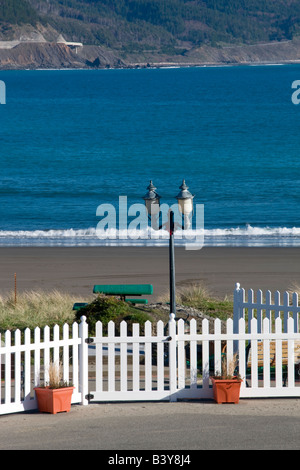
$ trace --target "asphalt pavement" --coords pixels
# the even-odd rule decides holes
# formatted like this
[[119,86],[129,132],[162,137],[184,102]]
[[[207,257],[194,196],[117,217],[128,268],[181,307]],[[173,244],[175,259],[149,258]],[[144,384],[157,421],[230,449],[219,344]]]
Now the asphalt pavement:
[[[0,450],[102,450],[104,457],[101,464],[122,464],[121,455],[136,456],[143,450],[143,461],[130,460],[129,465],[145,468],[151,464],[168,464],[161,461],[152,462],[153,455],[190,455],[190,459],[197,459],[195,451],[208,450],[300,450],[300,399],[241,399],[239,404],[217,404],[212,401],[153,402],[117,403],[94,403],[86,406],[72,405],[70,413],[60,413],[55,415],[40,413],[38,411],[0,416]],[[187,467],[189,462],[180,462],[178,457],[177,466]]]

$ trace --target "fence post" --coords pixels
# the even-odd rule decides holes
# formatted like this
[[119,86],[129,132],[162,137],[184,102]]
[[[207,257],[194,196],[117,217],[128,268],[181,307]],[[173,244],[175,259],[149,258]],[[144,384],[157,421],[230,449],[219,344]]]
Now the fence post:
[[[242,319],[241,308],[241,293],[240,284],[236,282],[234,293],[233,315],[233,333],[238,335],[239,331],[239,321],[241,317]],[[238,349],[238,341],[234,341],[233,345],[234,351],[234,353],[236,353]]]
[[175,314],[171,313],[169,318],[168,329],[170,339],[169,340],[169,375],[170,397],[170,402],[177,402],[177,395],[176,397],[177,390],[177,373],[176,350],[176,327]]
[[233,331],[234,333],[238,333],[240,314],[240,284],[238,283],[236,283],[234,292],[234,296],[233,315]]
[[87,399],[88,391],[88,343],[85,341],[88,337],[88,325],[86,321],[86,316],[81,316],[81,322],[79,326],[79,336],[81,340],[79,355],[79,390],[81,393],[81,405],[88,405],[88,397]]

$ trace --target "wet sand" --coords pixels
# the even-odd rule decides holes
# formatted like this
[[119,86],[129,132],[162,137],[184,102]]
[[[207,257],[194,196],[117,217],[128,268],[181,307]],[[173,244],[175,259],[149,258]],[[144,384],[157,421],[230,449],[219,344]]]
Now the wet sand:
[[[163,294],[168,293],[169,285],[169,267],[168,248],[138,247],[120,247],[32,248],[0,248],[0,295],[14,290],[14,273],[17,274],[17,292],[28,290],[41,290],[50,291],[54,289],[91,298],[94,284],[143,283],[153,283],[154,295],[150,298],[155,300]],[[300,283],[300,248],[216,248],[206,247],[197,251],[188,251],[183,248],[175,248],[176,287],[202,282],[214,295],[221,297],[232,294],[237,281],[246,289],[278,290],[282,292],[290,288],[293,283]]]

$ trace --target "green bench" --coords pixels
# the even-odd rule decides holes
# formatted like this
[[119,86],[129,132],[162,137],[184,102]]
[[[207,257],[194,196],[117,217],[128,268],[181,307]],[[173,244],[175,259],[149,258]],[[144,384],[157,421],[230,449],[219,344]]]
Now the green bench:
[[100,294],[119,296],[123,300],[135,304],[148,304],[148,299],[143,299],[125,298],[128,296],[132,296],[153,295],[153,286],[150,284],[130,284],[128,285],[95,285],[93,289],[93,293]]
[[[98,294],[103,294],[107,295],[118,296],[124,301],[134,304],[141,304],[146,305],[149,301],[146,299],[126,298],[127,296],[131,296],[138,297],[144,295],[153,295],[153,286],[150,284],[130,284],[128,285],[95,285],[93,289],[93,293]],[[83,307],[89,304],[83,303],[78,302],[73,305],[73,310],[79,310]]]
[[79,310],[83,307],[89,304],[87,303],[80,303],[78,302],[73,305],[73,310]]

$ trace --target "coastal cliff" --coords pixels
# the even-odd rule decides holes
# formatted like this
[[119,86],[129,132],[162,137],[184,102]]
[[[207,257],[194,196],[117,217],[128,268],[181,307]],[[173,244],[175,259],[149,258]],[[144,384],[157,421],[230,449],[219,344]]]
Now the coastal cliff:
[[187,50],[180,54],[165,54],[158,52],[145,52],[126,54],[100,46],[84,46],[74,49],[63,43],[49,42],[21,42],[11,48],[0,48],[0,69],[35,69],[42,68],[46,69],[55,68],[119,68],[142,67],[179,66],[224,65],[283,63],[300,63],[300,37],[291,41],[273,42],[262,44],[238,46],[234,45],[221,47],[204,46]]

